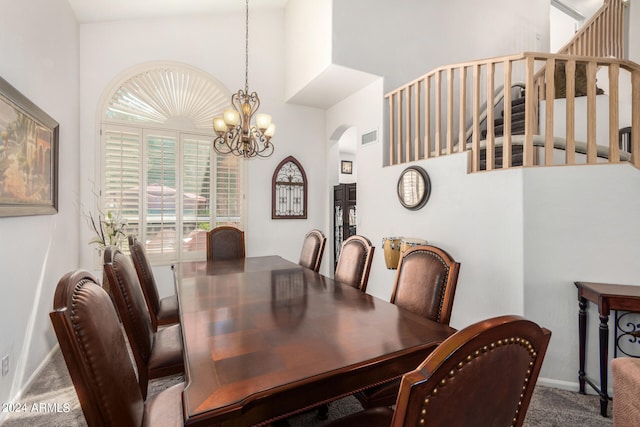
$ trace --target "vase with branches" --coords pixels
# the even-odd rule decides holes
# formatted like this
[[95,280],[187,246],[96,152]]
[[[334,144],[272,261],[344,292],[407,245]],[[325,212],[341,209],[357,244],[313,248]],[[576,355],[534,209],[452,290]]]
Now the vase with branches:
[[[88,225],[95,234],[88,243],[96,246],[101,257],[106,247],[113,246],[121,248],[122,243],[127,237],[126,229],[128,221],[119,214],[115,214],[111,212],[104,213],[100,209],[96,216],[90,212],[85,215]],[[107,277],[103,269],[103,281],[102,286],[113,299]]]
[[87,215],[87,222],[94,234],[89,243],[96,245],[102,251],[108,246],[115,246],[120,248],[123,242],[127,237],[127,220],[119,213],[107,212],[106,214],[99,210],[96,217],[90,211]]
[[98,193],[95,189],[94,183],[90,181],[92,185],[92,190],[96,203],[96,215],[90,211],[87,213],[83,211],[83,215],[93,235],[89,242],[90,245],[96,245],[100,255],[107,246],[114,246],[121,248],[122,242],[126,240],[127,236],[127,220],[124,218],[119,210],[113,211],[108,210],[105,212],[100,206],[99,202],[100,198]]

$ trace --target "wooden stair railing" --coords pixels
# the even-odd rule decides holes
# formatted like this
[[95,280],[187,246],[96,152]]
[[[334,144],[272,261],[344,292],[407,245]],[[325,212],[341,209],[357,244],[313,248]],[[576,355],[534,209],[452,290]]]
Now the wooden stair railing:
[[[515,81],[525,81],[525,125],[522,157],[524,167],[559,164],[554,157],[554,149],[558,147],[557,135],[553,135],[557,76],[564,77],[566,98],[564,117],[566,124],[566,155],[563,164],[579,164],[575,154],[585,150],[587,164],[595,164],[603,150],[598,148],[596,137],[596,118],[599,113],[596,107],[596,69],[607,67],[609,83],[604,92],[609,98],[609,141],[599,141],[608,145],[607,161],[612,163],[621,161],[618,138],[621,125],[619,111],[621,80],[631,82],[631,148],[630,161],[640,169],[640,65],[622,59],[525,52],[519,55],[499,57],[441,67],[385,95],[389,106],[389,127],[388,165],[398,164],[471,150],[471,172],[481,171],[481,151],[485,150],[486,171],[495,169],[496,136],[495,119],[497,112],[492,107],[486,110],[486,129],[480,129],[481,106],[487,103],[491,106],[497,85],[510,88]],[[586,116],[578,119],[588,127],[584,150],[575,148],[582,145],[575,137],[576,124],[575,113],[576,67],[585,67]],[[498,143],[502,153],[501,168],[511,168],[512,146],[511,91],[504,91],[503,136]],[[542,136],[538,130],[540,101],[544,101],[545,123],[539,125],[546,130]],[[471,143],[467,144],[466,122],[472,122]],[[557,73],[556,64],[564,67],[564,75]],[[541,149],[534,148],[540,145],[540,137],[545,141]],[[532,97],[530,88],[535,88]]]
[[[613,128],[618,123],[619,75],[621,68],[631,74],[633,97],[632,128],[638,129],[638,88],[637,65],[629,63],[616,63],[611,57],[622,59],[624,54],[624,11],[628,0],[604,0],[602,7],[585,23],[572,39],[555,55],[527,53],[441,67],[385,95],[389,108],[387,164],[392,165],[430,157],[466,151],[469,147],[464,143],[471,134],[472,163],[470,171],[495,168],[495,108],[485,108],[484,105],[492,105],[496,86],[511,87],[512,83],[524,79],[528,94],[525,103],[525,137],[522,156],[524,166],[534,166],[534,136],[539,134],[539,106],[542,99],[546,104],[544,164],[551,164],[553,156],[553,114],[554,102],[550,102],[557,86],[554,77],[566,75],[566,86],[562,86],[563,91],[572,95],[567,97],[567,112],[575,110],[576,66],[580,72],[586,69],[589,111],[587,121],[589,128],[587,163],[594,163],[597,156],[595,137],[595,73],[599,66],[609,66],[610,85],[609,91],[611,111],[609,121],[611,141],[618,130]],[[511,94],[507,90],[504,95],[504,119],[501,143],[503,154],[500,167],[511,168]],[[574,116],[567,114],[566,164],[574,164],[576,145]],[[610,161],[619,161],[618,149],[610,142]],[[631,147],[637,147],[638,132],[633,133]],[[556,62],[564,68],[564,73],[556,74]],[[639,168],[638,154],[634,154],[633,164]],[[481,123],[486,123],[486,129],[481,129]]]
[[[555,53],[578,56],[601,57],[609,57],[621,59],[625,59],[624,52],[624,27],[625,11],[627,0],[604,0],[602,6],[581,27],[571,39]],[[534,76],[536,95],[541,100],[545,94],[540,91],[543,86],[542,69]],[[577,69],[577,74],[583,73],[584,69]]]
[[599,10],[594,13],[576,33],[572,39],[556,53],[563,54],[582,56],[607,57],[624,58],[624,11],[627,3],[622,0],[604,0],[603,4]]

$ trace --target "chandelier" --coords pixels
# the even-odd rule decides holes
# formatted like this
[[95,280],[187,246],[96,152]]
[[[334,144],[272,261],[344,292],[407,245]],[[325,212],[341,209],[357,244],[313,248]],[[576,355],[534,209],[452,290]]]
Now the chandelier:
[[[256,92],[250,93],[248,87],[248,52],[249,0],[246,0],[245,62],[245,88],[232,95],[231,102],[233,109],[225,109],[222,117],[213,117],[213,127],[217,135],[213,143],[213,147],[216,152],[223,155],[232,154],[239,157],[250,158],[258,157],[265,158],[270,156],[274,150],[274,146],[270,141],[275,131],[275,126],[271,121],[271,116],[267,114],[256,114],[260,104],[260,100]],[[251,121],[255,114],[256,124],[252,126]]]

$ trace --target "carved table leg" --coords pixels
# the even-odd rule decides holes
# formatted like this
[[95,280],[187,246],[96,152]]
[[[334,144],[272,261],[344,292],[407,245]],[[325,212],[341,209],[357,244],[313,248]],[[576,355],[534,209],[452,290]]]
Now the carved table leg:
[[585,394],[585,378],[586,374],[585,369],[586,337],[586,315],[587,300],[584,298],[579,298],[579,389],[580,393]]
[[600,315],[599,339],[600,353],[600,397],[601,415],[607,417],[608,393],[607,389],[608,371],[608,337],[609,333],[608,326],[608,316],[604,315]]

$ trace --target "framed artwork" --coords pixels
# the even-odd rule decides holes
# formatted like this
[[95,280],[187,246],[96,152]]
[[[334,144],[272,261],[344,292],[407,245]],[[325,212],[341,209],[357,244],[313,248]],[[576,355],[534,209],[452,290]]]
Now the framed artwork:
[[0,77],[0,217],[53,214],[57,213],[58,201],[58,160],[59,124],[7,82]]
[[346,174],[352,174],[352,161],[341,160],[341,173]]
[[307,179],[306,174],[301,164],[292,156],[288,156],[278,164],[272,178],[272,219],[307,219]]

